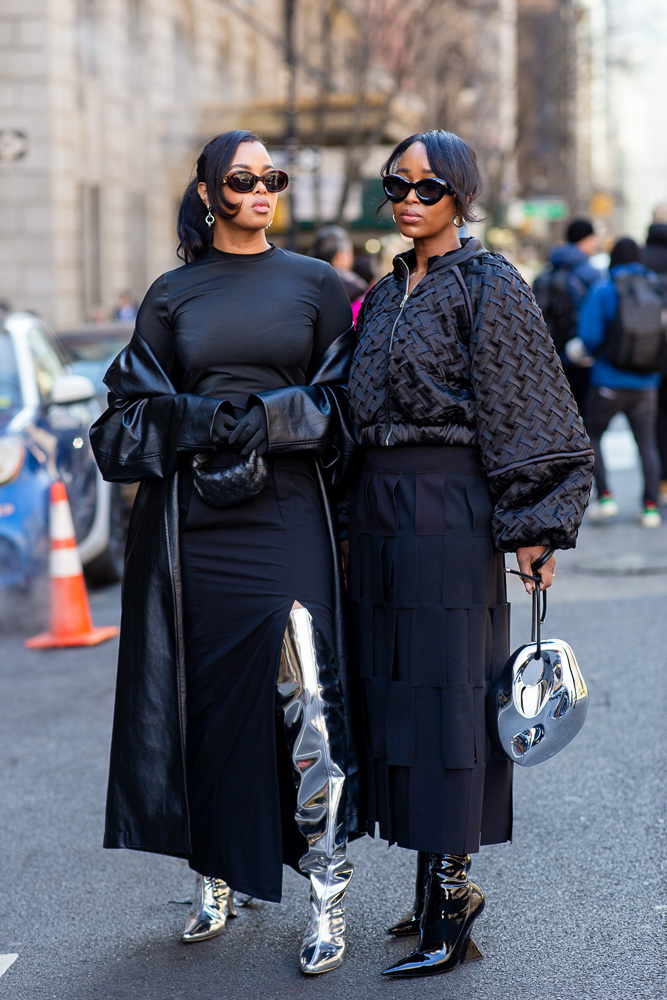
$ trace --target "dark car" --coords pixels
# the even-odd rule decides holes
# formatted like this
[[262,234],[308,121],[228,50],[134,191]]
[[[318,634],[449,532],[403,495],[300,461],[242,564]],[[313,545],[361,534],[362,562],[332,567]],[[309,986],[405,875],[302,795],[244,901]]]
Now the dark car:
[[131,339],[134,327],[133,321],[117,321],[113,322],[90,323],[59,331],[57,335],[59,342],[63,346],[73,372],[84,375],[90,378],[101,398],[106,400],[106,390],[102,379],[110,364]]
[[49,550],[48,523],[50,484],[61,479],[67,488],[82,563],[91,582],[108,583],[120,579],[130,505],[119,489],[102,481],[89,445],[88,428],[101,409],[92,380],[71,370],[52,331],[38,317],[29,313],[9,313],[0,319],[0,589],[15,587],[26,589],[44,573]]

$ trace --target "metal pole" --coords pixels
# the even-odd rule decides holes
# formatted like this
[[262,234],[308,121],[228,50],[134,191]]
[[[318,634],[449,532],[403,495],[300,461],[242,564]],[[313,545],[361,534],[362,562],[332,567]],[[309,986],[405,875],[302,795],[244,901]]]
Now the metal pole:
[[[296,80],[296,56],[294,42],[294,24],[296,4],[296,0],[285,0],[285,40],[286,62],[288,78],[286,105],[285,134],[285,147],[287,163],[287,171],[291,174],[296,163],[296,156],[298,144],[297,125]],[[288,250],[297,251],[297,224],[295,216],[295,197],[294,188],[291,184],[287,190],[287,195],[289,214],[288,237]]]

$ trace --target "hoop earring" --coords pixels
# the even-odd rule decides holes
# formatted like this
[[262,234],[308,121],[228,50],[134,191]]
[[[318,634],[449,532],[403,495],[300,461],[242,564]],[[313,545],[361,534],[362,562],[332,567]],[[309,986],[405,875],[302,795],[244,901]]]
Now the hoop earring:
[[212,227],[215,221],[215,218],[212,213],[210,204],[207,204],[208,213],[205,218],[205,222],[209,228]]

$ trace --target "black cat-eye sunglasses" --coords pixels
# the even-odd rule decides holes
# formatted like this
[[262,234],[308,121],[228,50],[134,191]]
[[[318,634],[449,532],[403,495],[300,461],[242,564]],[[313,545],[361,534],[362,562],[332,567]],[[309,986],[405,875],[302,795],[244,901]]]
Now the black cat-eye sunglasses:
[[410,182],[399,174],[389,174],[381,178],[385,194],[390,201],[395,202],[403,201],[407,196],[410,190],[414,189],[418,199],[423,203],[429,205],[437,203],[445,194],[454,196],[455,192],[449,183],[439,178],[434,177],[424,178],[414,182]]

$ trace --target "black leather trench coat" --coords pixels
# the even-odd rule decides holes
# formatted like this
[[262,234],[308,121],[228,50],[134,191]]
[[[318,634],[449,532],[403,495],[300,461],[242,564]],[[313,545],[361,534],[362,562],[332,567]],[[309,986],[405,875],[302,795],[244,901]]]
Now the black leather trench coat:
[[[91,427],[91,444],[105,480],[120,482],[140,481],[129,528],[122,594],[122,615],[104,842],[104,847],[136,849],[184,857],[191,853],[186,778],[186,692],[182,586],[179,546],[178,474],[192,453],[210,448],[213,417],[221,401],[177,391],[148,345],[137,333],[107,372],[108,408]],[[302,450],[317,453],[317,470],[334,554],[336,649],[348,718],[348,821],[351,829],[357,829],[356,815],[358,771],[349,705],[341,599],[340,565],[329,497],[330,488],[341,482],[354,447],[349,427],[346,388],[354,337],[351,330],[330,344],[308,386],[285,386],[252,397],[266,409],[270,454]]]

